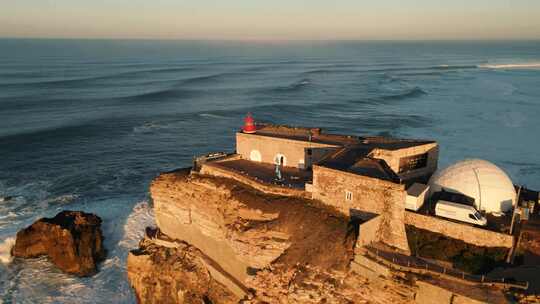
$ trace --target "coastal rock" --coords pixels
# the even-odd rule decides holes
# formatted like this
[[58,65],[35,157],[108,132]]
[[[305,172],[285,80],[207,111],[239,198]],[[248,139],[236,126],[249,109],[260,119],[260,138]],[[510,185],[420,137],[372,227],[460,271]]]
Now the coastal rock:
[[477,286],[410,273],[397,271],[365,255],[365,249],[357,247],[358,232],[350,218],[318,201],[300,197],[269,194],[232,179],[179,170],[159,175],[152,183],[150,188],[158,230],[148,229],[140,248],[130,252],[127,264],[128,278],[136,294],[139,303],[236,303],[249,304],[272,303],[335,303],[344,304],[359,303],[404,304],[420,303],[417,299],[435,299],[431,292],[441,285],[448,289],[445,294],[451,295],[454,303],[507,303],[500,290],[489,290],[482,286]]
[[141,243],[139,248],[129,254],[127,266],[128,276],[140,303],[356,303],[414,303],[414,290],[405,284],[391,280],[368,281],[349,267],[354,257],[355,232],[347,217],[334,210],[302,198],[271,195],[256,190],[233,180],[178,171],[161,175],[152,182],[151,191],[157,223],[160,231],[157,235],[152,233]]
[[356,238],[348,219],[337,211],[303,198],[278,196],[264,193],[230,179],[194,174],[172,173],[159,176],[152,184],[150,190],[153,201],[157,224],[160,230],[170,238],[184,241],[196,247],[219,264],[236,279],[243,282],[249,277],[249,273],[276,264],[286,266],[311,264],[335,270],[344,270],[353,256],[353,249]]
[[88,276],[97,272],[97,262],[103,260],[106,254],[103,244],[103,238],[101,230],[101,220],[97,215],[76,211],[62,211],[53,218],[43,218],[17,233],[15,245],[12,249],[12,255],[16,257],[27,258],[33,258],[45,255],[58,267],[65,272],[81,276]]
[[135,290],[138,303],[237,303],[240,299],[212,277],[207,269],[199,251],[195,248],[185,243],[180,243],[174,247],[158,246],[144,239],[140,244],[140,248],[129,253],[127,262],[128,278]]

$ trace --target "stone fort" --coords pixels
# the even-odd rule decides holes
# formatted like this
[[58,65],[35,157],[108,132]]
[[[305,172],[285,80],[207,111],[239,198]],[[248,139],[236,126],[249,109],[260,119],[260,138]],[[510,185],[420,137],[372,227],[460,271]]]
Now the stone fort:
[[232,178],[265,192],[279,195],[298,196],[316,200],[334,208],[346,215],[361,220],[358,246],[374,243],[382,243],[406,254],[410,253],[405,228],[405,224],[439,233],[480,246],[511,248],[513,239],[511,235],[470,226],[407,210],[404,203],[417,186],[425,187],[429,179],[437,169],[439,147],[437,142],[432,140],[400,139],[376,136],[357,136],[325,133],[321,128],[309,128],[257,123],[248,114],[243,128],[236,133],[236,154],[214,154],[197,158],[194,165],[197,171],[203,174]]

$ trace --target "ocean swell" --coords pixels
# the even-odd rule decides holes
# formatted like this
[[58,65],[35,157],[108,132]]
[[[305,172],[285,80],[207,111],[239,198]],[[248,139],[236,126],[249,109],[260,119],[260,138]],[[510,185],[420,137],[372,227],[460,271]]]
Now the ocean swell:
[[393,95],[389,95],[381,97],[380,98],[384,100],[402,100],[410,98],[421,97],[419,96],[427,95],[427,92],[426,92],[419,87],[415,87],[407,91],[397,94]]
[[[6,86],[7,87],[22,87],[31,86],[32,88],[39,87],[45,88],[62,87],[83,86],[91,84],[97,81],[111,80],[130,79],[144,76],[145,77],[151,78],[157,74],[187,72],[195,70],[191,67],[177,67],[173,68],[165,68],[149,69],[130,71],[85,77],[73,78],[68,78],[53,80],[29,81],[7,82],[0,83],[0,87]],[[18,77],[19,75],[13,73],[14,75],[3,73],[0,77],[8,76],[11,77]],[[27,79],[32,79],[25,74],[22,74],[19,76]],[[38,74],[32,78],[44,77],[42,74]]]
[[479,67],[476,65],[438,65],[434,66],[409,66],[397,67],[366,69],[359,68],[357,69],[321,69],[311,70],[303,73],[307,75],[316,74],[325,74],[358,73],[388,72],[396,72],[419,71],[447,71],[454,70],[475,69]]

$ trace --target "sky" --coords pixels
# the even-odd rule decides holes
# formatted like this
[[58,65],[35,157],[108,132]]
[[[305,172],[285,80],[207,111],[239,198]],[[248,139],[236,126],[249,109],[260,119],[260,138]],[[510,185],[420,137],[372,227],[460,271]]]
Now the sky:
[[51,38],[197,39],[242,40],[434,40],[477,39],[540,39],[540,0],[378,0],[374,1],[356,0],[196,0],[189,1],[181,0],[0,0],[0,37]]

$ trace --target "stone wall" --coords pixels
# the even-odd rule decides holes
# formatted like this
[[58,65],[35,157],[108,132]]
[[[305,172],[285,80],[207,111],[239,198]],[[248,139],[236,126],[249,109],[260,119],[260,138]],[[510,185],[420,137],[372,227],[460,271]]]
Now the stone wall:
[[202,166],[199,172],[201,174],[209,175],[219,177],[231,178],[232,179],[247,185],[265,193],[278,195],[285,196],[294,196],[298,197],[311,198],[311,193],[307,192],[302,189],[290,188],[282,186],[274,185],[256,181],[252,178],[226,169],[218,166],[212,165],[212,163],[207,163]]
[[451,238],[458,239],[470,244],[486,247],[502,247],[511,248],[513,243],[513,237],[509,235],[471,226],[471,225],[462,224],[430,216],[420,214],[409,211],[405,211],[405,224],[414,226],[418,228],[442,234]]
[[[402,180],[407,180],[430,175],[436,172],[438,160],[438,143],[430,143],[426,144],[397,150],[374,149],[370,154],[371,157],[381,159],[385,161],[393,171],[397,173]],[[427,167],[403,173],[398,173],[400,168],[400,159],[405,157],[428,153]]]
[[[321,201],[326,204],[334,207],[347,215],[351,215],[351,209],[382,215],[380,219],[380,224],[377,234],[379,239],[389,245],[407,252],[409,252],[404,223],[405,200],[406,195],[405,186],[398,184],[378,179],[319,166],[313,166],[313,198]],[[352,197],[351,201],[346,199],[346,192],[352,192]]]
[[[324,155],[328,151],[322,150],[319,148],[337,148],[337,146],[333,145],[304,141],[254,134],[239,133],[236,134],[236,147],[237,153],[241,155],[243,159],[251,160],[252,152],[261,156],[261,162],[274,164],[277,155],[283,155],[285,158],[285,166],[304,168],[308,163],[317,161],[317,158],[312,158],[312,160],[306,159],[307,157],[305,149],[309,148],[313,148],[325,153],[320,153]],[[322,157],[317,155],[312,156],[315,157]]]
[[359,232],[356,246],[359,247],[365,246],[378,241],[378,231],[380,226],[381,220],[381,216],[377,216],[359,225]]

